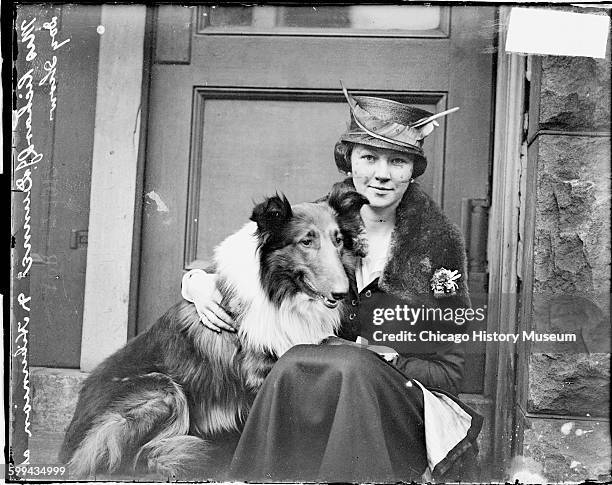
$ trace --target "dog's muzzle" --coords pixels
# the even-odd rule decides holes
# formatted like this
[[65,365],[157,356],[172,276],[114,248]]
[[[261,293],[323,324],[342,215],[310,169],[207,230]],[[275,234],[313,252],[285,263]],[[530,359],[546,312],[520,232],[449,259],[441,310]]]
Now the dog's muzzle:
[[309,296],[314,299],[320,299],[327,308],[334,309],[339,306],[341,298],[331,298],[327,297],[322,294],[304,277],[302,277],[301,280],[304,286],[305,293]]
[[321,295],[321,297],[325,306],[331,309],[337,308],[340,302],[339,300],[332,299],[325,297]]

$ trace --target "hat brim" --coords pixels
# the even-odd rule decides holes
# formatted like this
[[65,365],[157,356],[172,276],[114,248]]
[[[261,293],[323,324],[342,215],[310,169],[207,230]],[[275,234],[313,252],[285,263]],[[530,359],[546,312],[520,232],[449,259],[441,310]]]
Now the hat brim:
[[381,148],[389,149],[414,155],[420,158],[425,159],[422,149],[418,147],[408,147],[404,145],[394,144],[371,136],[365,133],[355,134],[357,133],[345,133],[339,139],[343,141],[365,145]]

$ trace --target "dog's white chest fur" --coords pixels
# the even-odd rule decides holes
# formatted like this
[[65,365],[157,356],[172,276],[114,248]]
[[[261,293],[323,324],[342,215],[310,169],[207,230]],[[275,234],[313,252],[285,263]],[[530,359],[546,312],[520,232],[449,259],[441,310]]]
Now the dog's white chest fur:
[[336,333],[340,324],[340,313],[338,309],[327,308],[321,301],[312,299],[303,294],[290,297],[277,306],[271,303],[262,287],[260,277],[260,260],[256,233],[257,225],[253,222],[248,222],[242,229],[225,239],[215,250],[215,258],[217,273],[233,290],[241,301],[244,309],[238,317],[240,338],[255,350],[273,352],[278,358],[293,346],[300,344],[316,344],[325,338]]

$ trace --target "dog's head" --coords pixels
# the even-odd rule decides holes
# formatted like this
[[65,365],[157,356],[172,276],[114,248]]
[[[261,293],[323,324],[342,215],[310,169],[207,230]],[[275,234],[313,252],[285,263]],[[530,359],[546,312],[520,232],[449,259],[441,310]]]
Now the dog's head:
[[348,254],[360,254],[358,240],[361,227],[359,210],[368,200],[354,191],[343,189],[339,186],[334,188],[326,201],[300,204],[292,207],[286,197],[277,195],[268,198],[254,208],[251,219],[257,223],[261,268],[261,283],[270,300],[277,305],[289,297],[302,294],[332,309],[336,308],[349,291],[349,284],[345,269]]

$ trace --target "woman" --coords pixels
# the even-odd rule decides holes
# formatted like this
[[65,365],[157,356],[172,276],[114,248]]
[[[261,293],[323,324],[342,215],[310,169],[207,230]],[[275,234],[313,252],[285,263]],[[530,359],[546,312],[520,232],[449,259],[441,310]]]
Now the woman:
[[[464,358],[461,346],[450,341],[432,342],[423,336],[440,332],[451,336],[463,330],[444,314],[470,306],[466,282],[465,252],[461,234],[413,180],[426,170],[427,162],[422,149],[423,140],[433,129],[437,115],[383,98],[351,96],[344,90],[351,111],[351,125],[334,147],[337,167],[350,176],[343,183],[369,198],[361,213],[368,245],[367,256],[359,259],[351,279],[350,309],[339,336],[349,340],[364,337],[395,348],[399,354],[391,366],[373,353],[348,346],[296,346],[285,354],[274,367],[259,392],[241,436],[231,467],[232,478],[255,481],[283,480],[368,481],[420,480],[431,475],[468,479],[449,475],[449,470],[466,463],[466,452],[472,452],[482,419],[452,396],[457,394],[463,373]],[[183,281],[183,297],[195,303],[206,326],[232,331],[231,320],[206,289],[206,275],[188,272]],[[379,341],[385,337],[412,334],[399,342]]]

